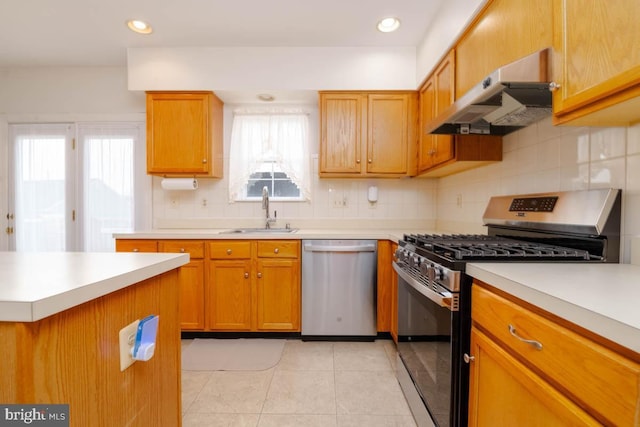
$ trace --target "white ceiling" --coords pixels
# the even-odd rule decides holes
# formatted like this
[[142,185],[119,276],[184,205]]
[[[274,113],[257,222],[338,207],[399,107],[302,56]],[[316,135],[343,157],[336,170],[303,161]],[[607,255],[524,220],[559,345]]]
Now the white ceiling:
[[[59,66],[126,66],[126,47],[269,46],[319,46],[332,47],[418,46],[437,10],[445,0],[1,0],[0,5],[0,67]],[[398,17],[403,24],[396,33],[384,34],[375,30],[378,19],[391,15]],[[125,22],[129,19],[141,19],[150,22],[154,29],[153,34],[147,36],[135,34],[126,28]]]

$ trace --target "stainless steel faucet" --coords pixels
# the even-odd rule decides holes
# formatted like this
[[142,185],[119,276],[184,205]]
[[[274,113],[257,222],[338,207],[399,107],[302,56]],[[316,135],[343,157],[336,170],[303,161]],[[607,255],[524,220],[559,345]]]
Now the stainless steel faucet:
[[262,209],[265,209],[266,213],[266,221],[265,228],[270,230],[271,224],[276,222],[277,215],[277,211],[274,211],[274,218],[270,218],[269,207],[269,193],[268,188],[264,185],[262,192]]

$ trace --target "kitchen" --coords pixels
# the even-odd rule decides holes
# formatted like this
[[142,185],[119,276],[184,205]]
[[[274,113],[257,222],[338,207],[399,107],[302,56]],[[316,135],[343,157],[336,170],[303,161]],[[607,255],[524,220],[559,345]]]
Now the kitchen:
[[[640,158],[640,132],[637,125],[617,127],[553,126],[550,117],[503,138],[503,161],[438,179],[320,179],[317,172],[317,149],[311,148],[313,201],[299,205],[271,202],[282,223],[289,222],[298,228],[345,229],[397,228],[398,223],[408,230],[442,230],[460,233],[486,233],[481,217],[491,195],[594,188],[619,188],[623,190],[621,260],[630,263],[632,238],[640,233],[637,212],[640,205],[638,169]],[[337,66],[331,74],[324,70],[347,56],[361,53],[359,49],[334,52],[319,48],[305,49],[246,48],[238,59],[233,48],[166,49],[166,57],[179,58],[185,66],[182,74],[163,73],[162,68],[146,69],[140,60],[148,53],[152,65],[154,50],[131,49],[130,68],[119,66],[97,67],[56,67],[3,68],[0,80],[2,89],[0,147],[7,154],[7,123],[18,121],[38,121],[145,120],[144,89],[201,89],[205,86],[223,90],[278,89],[289,90],[309,89],[304,102],[310,113],[312,147],[318,147],[318,124],[317,89],[414,89],[431,70],[481,4],[475,1],[475,8],[451,2],[442,8],[418,50],[392,49],[393,63],[385,62],[378,65],[390,73],[352,72]],[[226,203],[226,180],[200,180],[198,191],[180,195],[160,190],[160,178],[154,178],[150,197],[151,213],[147,227],[163,229],[192,227],[196,228],[256,226],[264,215],[258,203]],[[210,55],[252,70],[258,66],[265,71],[258,76],[239,73],[215,75]],[[290,67],[300,72],[288,79],[282,79],[277,68],[269,69],[268,62],[254,63],[266,55],[287,60]],[[378,187],[378,202],[373,209],[367,199],[367,190],[372,184]],[[226,130],[231,129],[231,106],[225,105],[225,144],[230,140]],[[7,194],[6,168],[2,168],[0,193]],[[1,196],[0,203],[3,212],[7,211],[7,197]],[[3,233],[0,242],[3,248],[8,247],[8,237]],[[336,207],[335,200],[346,200],[345,204]],[[182,79],[189,79],[192,86],[185,87]],[[219,77],[220,83],[209,83]],[[249,79],[255,87],[246,86]],[[443,41],[443,34],[452,34]]]

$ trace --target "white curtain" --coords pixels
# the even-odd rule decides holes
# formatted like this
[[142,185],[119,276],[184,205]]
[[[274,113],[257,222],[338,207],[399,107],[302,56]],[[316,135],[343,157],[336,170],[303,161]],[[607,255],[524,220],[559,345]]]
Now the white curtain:
[[78,137],[82,159],[82,176],[81,183],[83,208],[80,212],[82,228],[82,250],[87,251],[112,251],[116,248],[112,233],[134,232],[135,218],[134,177],[134,160],[135,146],[141,140],[139,125],[135,124],[78,124]]
[[67,232],[70,225],[69,212],[73,202],[73,187],[69,185],[68,180],[72,161],[69,156],[73,132],[72,124],[20,124],[10,126],[11,149],[12,154],[10,184],[10,209],[14,217],[14,240],[10,242],[10,248],[17,251],[31,252],[36,251],[66,251],[72,244]]
[[251,174],[257,171],[262,162],[269,161],[275,161],[300,190],[302,198],[306,200],[310,199],[310,160],[308,152],[308,131],[309,127],[308,114],[299,108],[261,110],[240,109],[234,110],[234,116],[231,136],[229,186],[229,196],[231,202],[243,198],[246,184]]

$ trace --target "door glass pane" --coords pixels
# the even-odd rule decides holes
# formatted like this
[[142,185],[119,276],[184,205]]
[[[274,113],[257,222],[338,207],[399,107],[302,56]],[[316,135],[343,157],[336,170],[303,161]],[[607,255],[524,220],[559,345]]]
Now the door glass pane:
[[66,191],[65,133],[57,134],[40,131],[31,133],[27,131],[16,134],[14,141],[14,157],[15,161],[14,180],[15,236],[15,251],[64,251],[66,247],[65,227]]
[[107,129],[103,128],[96,131],[85,129],[81,132],[82,147],[84,154],[83,166],[84,170],[83,178],[84,198],[83,222],[84,226],[83,239],[83,251],[114,251],[115,247],[114,233],[130,232],[134,230],[134,137],[116,129]]

